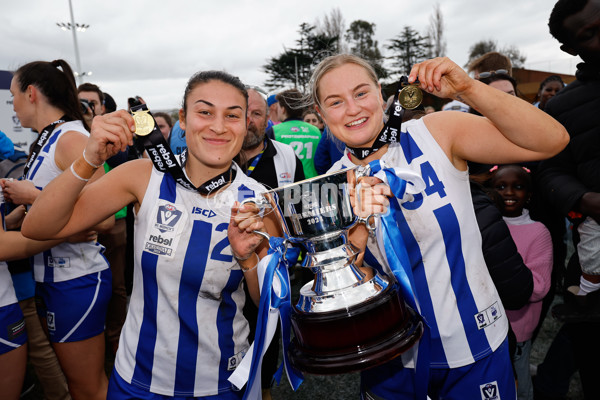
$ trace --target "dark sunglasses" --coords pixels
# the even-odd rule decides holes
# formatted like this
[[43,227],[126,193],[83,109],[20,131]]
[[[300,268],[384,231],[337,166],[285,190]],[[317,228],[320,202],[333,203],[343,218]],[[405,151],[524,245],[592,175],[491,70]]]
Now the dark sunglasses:
[[508,71],[504,69],[500,69],[495,71],[481,72],[479,75],[479,79],[483,79],[488,78],[494,75],[499,74],[508,74]]

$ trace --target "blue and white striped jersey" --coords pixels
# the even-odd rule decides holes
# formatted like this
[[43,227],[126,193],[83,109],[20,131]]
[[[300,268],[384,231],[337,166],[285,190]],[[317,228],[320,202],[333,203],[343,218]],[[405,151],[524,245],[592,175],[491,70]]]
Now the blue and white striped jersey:
[[[58,245],[33,257],[34,277],[37,282],[60,282],[72,279],[109,268],[108,262],[103,255],[104,247],[94,241],[89,242],[71,243],[65,242]],[[55,128],[27,173],[26,179],[32,181],[38,189],[42,189],[53,179],[63,172],[57,165],[55,161],[56,142],[66,131],[76,131],[89,136],[81,121],[68,121]]]
[[[430,367],[435,368],[454,368],[470,364],[492,353],[505,339],[508,328],[508,322],[502,305],[483,258],[480,233],[476,220],[470,193],[468,172],[456,170],[421,119],[403,123],[399,143],[391,144],[382,158],[388,166],[411,170],[419,174],[426,183],[425,191],[415,196],[414,201],[402,204],[402,216],[399,226],[407,248],[416,287],[417,300],[421,313],[431,328]],[[383,246],[379,246],[376,239],[369,238],[368,249],[389,272]],[[418,345],[401,357],[407,367],[414,367],[413,359]],[[335,170],[355,165],[345,156],[331,167]]]
[[[17,299],[13,285],[11,275],[8,269],[8,264],[4,261],[0,261],[0,308],[12,304],[17,303]],[[2,227],[5,231],[5,204],[4,197],[2,192],[2,188],[0,188],[0,214]]]
[[232,389],[227,379],[240,362],[248,347],[249,326],[242,312],[245,296],[242,284],[243,272],[233,258],[227,235],[231,207],[234,201],[254,196],[265,188],[239,171],[232,184],[211,198],[205,198],[176,184],[172,176],[153,169],[146,193],[136,216],[134,245],[135,253],[134,285],[127,317],[121,336],[115,366],[120,376],[127,382],[155,393],[170,396],[202,396],[213,395]]

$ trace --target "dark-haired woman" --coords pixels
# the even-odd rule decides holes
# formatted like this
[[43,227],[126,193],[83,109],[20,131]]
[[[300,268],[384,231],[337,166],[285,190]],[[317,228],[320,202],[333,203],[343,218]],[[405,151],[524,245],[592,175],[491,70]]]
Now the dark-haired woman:
[[252,218],[252,206],[245,206],[233,220],[231,214],[239,212],[235,202],[264,188],[243,173],[232,160],[240,150],[246,134],[247,120],[247,92],[240,80],[222,72],[209,71],[196,74],[190,80],[185,91],[179,121],[186,134],[188,149],[182,158],[185,177],[197,190],[178,184],[172,174],[158,171],[149,159],[134,160],[117,167],[89,186],[82,181],[92,176],[96,165],[130,144],[135,125],[131,116],[123,110],[95,118],[84,158],[81,154],[71,168],[46,187],[24,221],[23,232],[28,236],[63,237],[97,223],[129,203],[133,203],[135,212],[135,266],[133,290],[108,391],[108,399],[146,399],[183,398],[240,399],[244,392],[233,390],[227,379],[248,349],[248,324],[242,313],[245,297],[242,280],[247,282],[253,300],[258,303],[257,247],[262,240],[251,230],[263,228],[263,222]]
[[[95,239],[77,243],[64,242],[33,257],[33,263],[38,313],[45,323],[49,337],[67,379],[70,393],[74,399],[105,399],[108,382],[104,369],[104,326],[107,306],[111,291],[111,276],[109,266],[103,255],[103,248]],[[52,62],[39,61],[26,64],[15,72],[10,88],[13,98],[14,109],[23,126],[31,128],[39,133],[39,137],[31,152],[25,168],[25,179],[20,181],[6,181],[3,186],[6,198],[16,204],[32,204],[44,187],[65,170],[81,155],[89,134],[85,126],[72,71],[65,61],[57,60]],[[95,229],[106,229],[113,222],[110,218],[99,222]],[[103,173],[102,168],[95,178]]]
[[536,96],[536,102],[533,104],[542,110],[544,110],[547,103],[550,99],[556,95],[559,91],[563,89],[565,85],[561,77],[557,75],[551,75],[543,80],[540,84],[538,92]]

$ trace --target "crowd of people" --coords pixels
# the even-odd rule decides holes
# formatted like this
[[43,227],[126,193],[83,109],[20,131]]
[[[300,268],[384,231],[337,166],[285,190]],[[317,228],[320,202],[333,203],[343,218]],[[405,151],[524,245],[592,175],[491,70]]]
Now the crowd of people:
[[[151,105],[139,96],[129,98],[127,110],[118,110],[112,97],[92,82],[76,86],[72,70],[64,60],[29,62],[15,71],[10,87],[15,112],[23,125],[39,134],[17,176],[1,179],[0,306],[0,400],[19,399],[29,361],[47,399],[244,399],[244,388],[233,387],[228,378],[250,352],[260,313],[261,280],[258,265],[269,251],[269,243],[257,231],[284,236],[274,216],[243,200],[262,192],[323,174],[362,165],[410,171],[423,179],[426,189],[407,200],[395,181],[366,175],[348,194],[354,211],[363,222],[350,229],[350,241],[360,251],[355,264],[394,274],[399,254],[389,246],[390,237],[402,237],[409,266],[403,295],[426,326],[420,342],[396,358],[361,372],[359,399],[564,399],[574,372],[579,371],[586,399],[599,398],[596,336],[600,333],[600,182],[598,172],[600,123],[594,116],[600,82],[600,2],[596,0],[559,0],[550,12],[549,29],[565,52],[582,57],[574,83],[567,85],[555,74],[541,82],[534,104],[521,100],[509,57],[494,51],[479,57],[465,71],[448,58],[436,58],[415,64],[405,79],[433,97],[449,100],[440,111],[421,105],[414,110],[403,110],[395,93],[385,93],[371,64],[356,55],[340,54],[327,57],[315,67],[307,94],[293,88],[270,94],[223,71],[201,71],[189,78],[178,115],[153,111],[157,135],[145,141],[138,118]],[[532,377],[530,353],[547,313],[564,324]],[[262,361],[262,399],[269,399],[281,351],[279,330]],[[576,253],[567,261],[566,242],[572,238]],[[107,355],[115,360],[109,376],[104,372]],[[553,306],[557,292],[565,299]]]

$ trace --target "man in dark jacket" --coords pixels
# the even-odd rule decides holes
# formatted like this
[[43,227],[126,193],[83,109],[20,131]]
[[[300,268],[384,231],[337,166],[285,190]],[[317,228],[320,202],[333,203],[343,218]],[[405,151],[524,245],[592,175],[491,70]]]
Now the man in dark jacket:
[[[571,137],[569,145],[558,155],[541,163],[538,169],[539,189],[547,202],[564,216],[578,214],[591,218],[595,224],[600,221],[600,113],[600,29],[600,0],[559,0],[555,5],[550,17],[549,25],[551,34],[561,43],[561,49],[572,55],[579,55],[584,62],[577,66],[576,80],[558,93],[546,106],[545,110],[564,125]],[[600,346],[594,338],[600,337],[600,323],[588,321],[570,322],[564,325],[554,341],[538,371],[534,385],[536,399],[565,398],[571,376],[579,368],[585,398],[600,398],[600,392],[596,381],[599,375]],[[571,315],[585,319],[581,309],[560,305],[553,313],[568,321]],[[586,311],[594,310],[594,305],[588,302]],[[573,293],[566,293],[566,297],[573,301]]]
[[[578,55],[585,61],[577,66],[576,80],[565,88],[547,104],[546,111],[564,125],[571,137],[569,145],[559,154],[551,159],[541,163],[538,173],[541,191],[546,201],[563,215],[581,215],[582,219],[589,217],[584,223],[596,225],[600,220],[600,116],[597,112],[600,108],[600,33],[596,28],[600,21],[600,0],[580,0],[570,1],[560,0],[556,4],[551,16],[549,25],[552,35],[560,41],[562,50],[573,55]],[[591,274],[587,273],[582,277],[579,294],[580,302],[586,297],[589,303],[600,294],[600,271]],[[564,320],[575,318],[585,318],[585,314],[595,313],[593,304],[587,304],[587,310],[578,310],[572,307],[559,307],[555,315]],[[585,254],[579,254],[584,272],[588,272]],[[592,296],[583,295],[596,291]],[[599,240],[597,233],[595,240]]]

